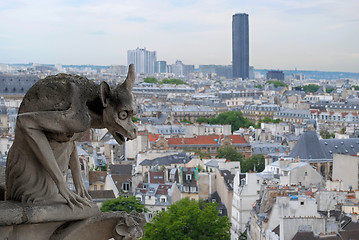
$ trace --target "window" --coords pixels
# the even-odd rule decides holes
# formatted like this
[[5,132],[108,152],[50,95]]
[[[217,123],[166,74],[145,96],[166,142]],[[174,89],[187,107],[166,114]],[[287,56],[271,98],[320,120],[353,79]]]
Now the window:
[[260,191],[257,191],[257,195],[261,194],[260,193]]
[[97,185],[94,185],[94,189],[96,192],[97,188]]
[[222,209],[220,209],[218,210],[219,214],[222,214],[223,213]]
[[304,205],[304,201],[302,201],[301,200],[300,205]]
[[309,173],[305,172],[305,176],[308,176],[308,174]]
[[186,174],[186,180],[189,181],[191,180],[191,174]]
[[260,180],[257,180],[257,184],[261,183],[260,182]]
[[161,202],[164,203],[166,202],[166,198],[164,196],[162,199],[161,197]]
[[153,217],[152,213],[148,213],[148,218],[150,219],[154,218]]
[[102,184],[100,187],[100,190],[104,190],[104,186]]
[[123,183],[122,186],[122,190],[127,192],[127,190],[128,192],[130,188],[130,184],[128,183]]
[[165,209],[165,208],[161,208],[161,209],[164,213]]

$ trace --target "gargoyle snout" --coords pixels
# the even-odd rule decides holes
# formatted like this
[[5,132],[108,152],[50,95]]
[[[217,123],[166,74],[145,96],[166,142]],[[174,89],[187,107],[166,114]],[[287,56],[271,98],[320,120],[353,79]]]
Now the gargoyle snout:
[[129,135],[127,139],[128,140],[134,140],[137,136],[137,128],[135,127],[130,133],[129,131]]

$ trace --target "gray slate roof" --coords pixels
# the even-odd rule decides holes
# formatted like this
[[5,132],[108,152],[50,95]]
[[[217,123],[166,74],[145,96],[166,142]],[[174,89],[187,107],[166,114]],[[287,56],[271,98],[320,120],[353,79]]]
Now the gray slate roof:
[[298,157],[302,160],[316,161],[325,160],[332,160],[335,153],[349,155],[356,155],[359,151],[359,138],[341,139],[325,139],[319,140],[316,131],[309,131],[304,133],[303,133],[295,146],[289,156],[294,158]]
[[179,153],[179,154],[162,157],[156,158],[152,160],[148,160],[148,159],[145,160],[140,163],[141,166],[158,166],[176,164],[183,164],[188,163],[191,159],[191,157],[186,155],[185,153]]
[[30,88],[34,84],[39,80],[39,77],[38,77],[34,75],[18,75],[4,74],[0,74],[0,94],[25,94]]
[[111,174],[128,175],[132,175],[132,165],[130,164],[118,164],[112,165],[112,163],[109,167],[109,168],[111,172]]

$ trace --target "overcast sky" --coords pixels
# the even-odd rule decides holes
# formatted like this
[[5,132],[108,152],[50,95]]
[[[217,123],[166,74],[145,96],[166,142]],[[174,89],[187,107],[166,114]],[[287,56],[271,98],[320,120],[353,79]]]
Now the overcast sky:
[[148,50],[157,51],[157,60],[166,60],[168,64],[174,63],[177,59],[182,60],[184,64],[213,64],[230,65],[232,56],[231,27],[233,13],[249,13],[250,49],[250,64],[256,68],[277,69],[287,69],[359,72],[359,0],[197,0],[63,0],[0,0],[0,63],[26,63],[30,62],[56,64],[70,64],[123,65],[127,64],[127,50],[145,46]]

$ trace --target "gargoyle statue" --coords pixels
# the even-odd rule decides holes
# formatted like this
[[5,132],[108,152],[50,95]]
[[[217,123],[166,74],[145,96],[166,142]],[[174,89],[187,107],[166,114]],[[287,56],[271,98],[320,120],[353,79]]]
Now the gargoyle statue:
[[[127,139],[131,140],[136,138],[137,130],[131,118],[137,111],[136,104],[132,92],[135,79],[134,65],[130,64],[126,81],[111,89],[105,81],[98,84],[83,77],[74,75],[60,74],[53,76],[49,76],[33,85],[26,94],[20,106],[16,124],[15,139],[7,157],[6,176],[6,199],[30,203],[48,204],[55,203],[67,203],[69,207],[88,205],[91,199],[86,190],[80,172],[80,168],[75,141],[81,137],[85,131],[91,128],[107,128],[120,145]],[[76,191],[75,193],[69,189],[64,179],[68,166],[70,166]]]

